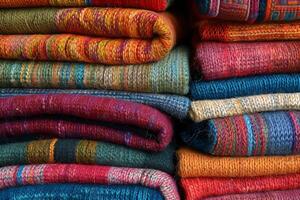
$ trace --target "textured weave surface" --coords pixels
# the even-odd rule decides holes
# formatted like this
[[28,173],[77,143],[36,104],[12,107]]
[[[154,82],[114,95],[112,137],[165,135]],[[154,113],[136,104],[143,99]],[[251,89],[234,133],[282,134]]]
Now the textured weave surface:
[[145,168],[157,169],[173,174],[174,170],[173,158],[175,150],[174,146],[169,147],[160,153],[147,152],[133,149],[109,143],[84,140],[71,140],[50,139],[46,140],[36,140],[28,142],[24,142],[3,144],[0,145],[0,166],[20,165],[27,164],[36,164],[59,163],[97,164],[104,165],[124,167]]
[[191,82],[190,91],[193,100],[212,99],[219,99],[232,98],[244,96],[257,95],[273,93],[289,93],[300,92],[300,74],[278,74],[273,75],[266,75],[247,77],[227,79],[225,80],[203,81],[196,81],[192,83]]
[[5,87],[9,88],[13,87],[44,88],[56,88],[69,89],[73,88],[82,89],[120,90],[125,91],[153,93],[166,93],[187,94],[189,90],[189,73],[188,50],[183,47],[177,48],[165,58],[162,61],[151,64],[123,66],[113,66],[109,67],[104,65],[71,63],[34,62],[19,61],[21,62],[0,60],[0,87]]
[[200,122],[209,119],[218,118],[237,115],[248,114],[259,112],[267,111],[290,110],[300,110],[300,93],[280,93],[276,94],[270,94],[251,96],[235,98],[219,100],[207,100],[195,101],[191,103],[190,117],[196,122]]
[[271,112],[240,115],[231,117],[219,118],[196,124],[193,124],[190,129],[181,134],[181,136],[187,145],[203,152],[219,156],[240,156],[279,155],[300,154],[300,137],[299,133],[300,129],[300,112],[279,112]]
[[178,173],[180,177],[230,177],[234,178],[239,177],[251,177],[279,175],[298,173],[300,172],[300,155],[286,156],[270,156],[248,157],[217,157],[209,155],[203,154],[199,152],[186,148],[182,148],[176,152],[179,160],[178,169]]
[[73,184],[52,184],[48,185],[24,186],[22,187],[5,189],[0,191],[0,195],[2,199],[9,200],[74,200],[164,200],[163,196],[157,191],[153,189],[140,186],[135,186],[131,185],[127,186],[123,185],[119,186],[113,185],[114,186],[102,185],[95,185]]
[[[155,109],[144,105],[110,98],[103,98],[91,96],[59,94],[34,95],[0,98],[0,137],[18,137],[28,135],[34,135],[38,134],[62,138],[80,138],[109,141],[119,144],[123,144],[132,147],[155,151],[163,150],[171,141],[173,134],[172,124],[169,118]],[[80,120],[72,120],[67,117],[75,117]],[[60,117],[48,118],[55,115]]]
[[38,165],[16,166],[12,166],[0,168],[0,188],[2,189],[12,187],[27,185],[36,185],[60,183],[69,183],[92,184],[115,185],[139,185],[159,190],[165,199],[166,200],[179,200],[179,195],[174,180],[167,174],[156,170],[132,168],[122,168],[98,166],[82,165],[76,165],[70,164],[66,165],[60,164],[49,164],[47,165]]
[[187,200],[197,200],[202,199],[206,197],[217,196],[229,194],[241,194],[257,192],[263,192],[277,190],[286,190],[299,189],[300,185],[300,174],[293,174],[289,175],[266,177],[242,178],[191,178],[181,179],[181,184],[184,190]]
[[[5,59],[36,60],[77,61],[91,63],[114,64],[138,64],[151,62],[160,60],[168,54],[176,43],[177,36],[177,28],[179,31],[179,25],[175,17],[168,13],[159,14],[151,11],[132,9],[110,8],[70,8],[66,9],[46,8],[34,9],[0,10],[0,17],[1,21],[0,30],[0,34],[35,34],[33,35],[0,35],[0,58]],[[53,33],[66,33],[56,35]]]
[[130,101],[147,105],[158,109],[176,118],[180,119],[184,119],[188,116],[188,112],[190,107],[190,102],[189,98],[183,96],[169,95],[154,94],[138,93],[132,93],[119,91],[91,90],[73,90],[51,89],[22,89],[6,88],[4,89],[0,89],[0,97],[5,97],[22,95],[45,94],[69,94],[86,95],[90,95],[100,97],[104,97],[113,98]]
[[245,42],[237,43],[221,43],[207,42],[199,43],[196,48],[196,54],[194,60],[194,68],[199,71],[205,80],[221,79],[233,77],[248,76],[250,75],[263,74],[282,73],[299,72],[300,60],[299,61],[300,54],[300,42],[296,41],[292,42],[257,42],[249,43]]

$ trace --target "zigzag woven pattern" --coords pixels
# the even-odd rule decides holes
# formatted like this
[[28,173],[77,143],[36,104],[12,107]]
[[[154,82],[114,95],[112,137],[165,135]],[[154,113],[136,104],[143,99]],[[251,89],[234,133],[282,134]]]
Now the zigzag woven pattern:
[[132,168],[121,168],[100,166],[82,165],[66,164],[68,165],[60,164],[49,164],[45,165],[12,166],[0,168],[0,188],[3,189],[10,187],[29,185],[52,184],[59,183],[69,183],[92,184],[115,185],[139,185],[159,190],[164,198],[166,200],[180,200],[179,195],[174,180],[167,174],[156,170]]
[[196,55],[194,59],[194,68],[199,71],[205,80],[225,79],[226,78],[263,74],[284,73],[300,72],[300,42],[296,41],[290,42],[256,42],[248,43],[250,42],[232,43],[222,43],[208,42],[198,43],[196,50]]
[[190,130],[185,131],[181,136],[188,145],[203,152],[219,156],[253,156],[276,155],[281,155],[300,154],[300,112],[280,112],[271,112],[240,115],[237,116],[221,118],[210,120],[206,123],[201,123],[193,125]]
[[62,63],[42,62],[8,61],[0,60],[0,86],[8,88],[13,87],[46,88],[54,88],[69,89],[73,88],[82,89],[92,89],[117,90],[137,92],[166,93],[187,94],[189,90],[189,68],[188,53],[187,49],[183,47],[179,47],[161,61],[151,64],[123,66],[113,66],[109,67],[105,65],[95,65],[76,63]]
[[[138,64],[151,62],[160,60],[168,54],[176,43],[177,36],[178,23],[174,17],[168,13],[159,14],[151,11],[131,9],[109,8],[70,8],[66,9],[46,8],[37,8],[39,9],[9,10],[1,9],[0,14],[1,23],[0,28],[0,34],[23,34],[21,35],[0,35],[0,58],[5,59],[36,60],[77,61],[91,63],[114,64]],[[48,35],[46,34],[63,33],[58,35]],[[22,35],[24,34],[38,34],[36,35]],[[98,37],[90,37],[90,35],[96,36]]]

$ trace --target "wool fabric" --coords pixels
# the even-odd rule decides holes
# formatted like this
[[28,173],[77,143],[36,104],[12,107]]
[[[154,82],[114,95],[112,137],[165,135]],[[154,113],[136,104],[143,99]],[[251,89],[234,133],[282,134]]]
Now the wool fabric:
[[89,6],[102,7],[128,7],[146,9],[157,11],[162,11],[166,9],[172,1],[173,0],[86,0],[79,0],[75,1],[65,0],[19,0],[15,1],[5,0],[0,0],[0,8],[7,8],[30,7],[85,7]]
[[2,199],[6,199],[8,200],[12,199],[17,200],[17,199],[28,200],[67,200],[118,200],[162,200],[164,199],[160,192],[156,190],[136,185],[123,186],[113,185],[114,186],[102,185],[95,185],[73,184],[52,184],[48,185],[24,186],[22,187],[5,189],[0,191],[0,195]]
[[105,166],[78,165],[72,164],[47,164],[45,165],[36,165],[16,166],[12,166],[0,168],[0,188],[2,189],[20,186],[33,185],[55,184],[62,183],[89,184],[118,185],[139,185],[160,191],[165,200],[180,200],[175,181],[168,174],[155,170],[149,169],[127,168],[121,168]]
[[187,118],[190,106],[190,102],[189,98],[183,96],[171,95],[156,94],[140,93],[134,93],[118,91],[94,90],[75,90],[69,89],[71,90],[55,89],[31,89],[7,88],[1,89],[0,87],[0,97],[6,97],[23,95],[46,94],[63,94],[86,95],[90,95],[100,97],[105,97],[119,99],[144,104],[158,109],[162,111],[175,118],[182,120]]
[[222,80],[206,81],[195,81],[191,83],[190,90],[191,96],[193,100],[212,99],[222,99],[238,97],[245,96],[265,94],[276,93],[289,93],[300,92],[300,74],[276,74],[272,75],[266,75],[247,77],[235,78]]
[[279,175],[300,173],[300,155],[280,156],[269,156],[247,157],[217,157],[200,153],[200,152],[190,149],[186,148],[182,148],[178,150],[177,155],[179,161],[178,168],[178,172],[179,176],[184,178],[203,177],[228,177],[232,178],[241,177],[249,177],[270,176],[274,176]]
[[0,60],[0,87],[36,88],[85,89],[94,89],[111,90],[153,93],[164,93],[187,94],[189,90],[189,69],[188,50],[184,47],[177,48],[163,60],[157,63],[140,65],[116,66],[111,66],[91,64],[73,63],[64,63],[42,62],[12,61]]
[[280,93],[276,94],[266,94],[262,95],[250,96],[236,98],[216,100],[205,100],[195,101],[191,103],[191,109],[189,113],[190,117],[196,122],[200,122],[209,119],[220,118],[230,116],[246,114],[252,114],[258,112],[270,111],[289,110],[300,110],[300,93]]
[[[12,34],[10,35],[0,35],[0,58],[5,59],[11,59],[45,61],[49,60],[60,61],[75,61],[91,63],[122,65],[127,64],[139,64],[158,61],[165,57],[171,50],[174,46],[179,35],[179,23],[174,16],[169,13],[162,13],[160,14],[150,11],[134,9],[108,8],[39,8],[35,9],[4,9],[0,10],[0,20],[1,18],[0,31],[1,34]],[[31,35],[16,35],[18,34],[33,34]]]
[[[47,95],[31,95],[0,98],[0,138],[17,137],[36,134],[62,138],[80,138],[107,141],[136,148],[153,151],[160,151],[166,148],[172,139],[173,133],[172,124],[169,117],[151,107],[127,101],[119,100],[111,98],[102,98],[93,96],[58,94],[51,94]],[[52,116],[61,116],[59,117],[50,117]]]
[[289,112],[278,111],[276,112],[270,112],[240,115],[209,120],[205,122],[194,124],[186,131],[180,135],[184,141],[188,145],[200,151],[218,156],[253,156],[276,155],[281,155],[300,154],[300,137],[299,133],[300,127],[300,112],[289,111]]
[[207,197],[226,195],[235,194],[244,194],[258,192],[265,192],[277,190],[288,190],[299,189],[300,185],[300,174],[289,174],[291,175],[274,176],[262,177],[240,178],[185,178],[180,181],[186,197],[186,200],[196,200],[203,199]]
[[300,41],[279,42],[254,42],[226,43],[208,42],[198,43],[196,49],[196,54],[194,60],[194,69],[201,73],[201,74],[205,80],[225,79],[226,78],[266,74],[300,72]]

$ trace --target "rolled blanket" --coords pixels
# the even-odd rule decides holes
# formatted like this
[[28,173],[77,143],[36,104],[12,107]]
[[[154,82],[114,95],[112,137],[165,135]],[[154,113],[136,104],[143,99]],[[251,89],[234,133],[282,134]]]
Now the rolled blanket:
[[102,199],[109,200],[162,200],[164,199],[161,193],[154,189],[149,188],[136,185],[120,185],[100,185],[78,184],[49,184],[51,185],[46,185],[26,186],[14,188],[5,189],[0,191],[1,198],[6,199],[38,200],[77,200],[81,199],[88,200],[98,200]]
[[197,44],[196,51],[196,55],[194,61],[194,68],[199,71],[205,80],[225,79],[225,78],[246,76],[263,74],[284,73],[300,72],[300,59],[299,61],[300,53],[300,42],[296,41],[289,42],[259,42],[223,43],[205,42]]
[[108,141],[136,148],[154,151],[160,151],[166,148],[171,141],[173,134],[172,123],[168,117],[155,109],[141,104],[109,98],[103,98],[91,96],[60,94],[51,94],[47,95],[32,95],[0,98],[0,138],[12,137],[16,137],[39,134],[53,137],[66,138],[79,138]]
[[300,92],[300,74],[276,74],[272,75],[268,75],[247,77],[227,79],[225,80],[203,81],[196,81],[191,83],[190,90],[191,96],[193,100],[212,99],[219,99],[232,98],[244,96],[256,95],[274,93],[289,93]]
[[162,11],[166,9],[168,5],[173,1],[171,0],[133,0],[135,1],[129,0],[87,0],[89,1],[81,0],[77,1],[63,0],[19,0],[15,1],[5,0],[0,0],[0,7],[3,8],[7,8],[30,7],[51,7],[49,6],[58,7],[80,7],[78,6],[84,7],[88,6],[109,7],[129,7],[145,9],[153,10],[158,11]]
[[276,190],[286,190],[299,189],[300,185],[300,174],[294,174],[290,175],[275,176],[265,177],[241,178],[187,178],[181,179],[181,186],[183,187],[187,200],[197,200],[202,199],[208,197],[224,195],[235,194],[244,194],[258,192],[266,192]]
[[196,122],[200,122],[209,119],[220,118],[230,116],[246,114],[251,114],[259,112],[269,111],[290,110],[300,110],[300,93],[279,93],[277,94],[270,94],[251,96],[235,98],[219,100],[207,100],[195,101],[191,103],[191,109],[189,113],[190,117]]
[[0,188],[2,189],[26,185],[39,185],[48,184],[67,183],[90,184],[117,185],[139,185],[157,190],[161,193],[165,200],[179,200],[179,196],[175,182],[168,174],[156,170],[132,168],[121,168],[100,166],[80,165],[66,164],[68,165],[58,164],[48,164],[46,165],[36,165],[16,166],[12,166],[0,168]]
[[158,109],[164,112],[173,117],[177,118],[181,120],[185,119],[188,115],[188,113],[190,106],[190,102],[189,98],[183,96],[171,95],[152,94],[142,93],[132,93],[119,91],[93,90],[74,90],[52,89],[22,89],[7,88],[3,89],[0,89],[0,97],[6,97],[23,95],[44,94],[69,94],[86,95],[90,95],[100,97],[106,97],[124,100],[144,104]]
[[300,112],[289,111],[289,112],[277,111],[279,112],[267,112],[263,113],[247,114],[230,117],[221,118],[209,120],[205,122],[194,124],[188,130],[181,134],[183,141],[188,145],[203,152],[219,156],[253,156],[276,155],[281,155],[300,154]]
[[300,3],[297,1],[293,1],[263,0],[253,0],[235,1],[213,0],[191,0],[193,4],[195,10],[198,17],[204,16],[205,17],[237,21],[244,21],[252,23],[255,22],[281,21],[291,21],[300,19]]
[[0,60],[0,87],[5,87],[9,88],[13,87],[42,88],[55,88],[68,89],[72,88],[83,89],[91,89],[118,90],[135,92],[158,93],[164,93],[187,94],[189,90],[189,73],[188,50],[183,47],[177,48],[163,60],[157,63],[141,65],[115,66],[95,65],[76,63],[61,63],[46,62],[8,61]]
[[174,145],[170,146],[165,150],[159,153],[147,152],[133,149],[109,143],[85,140],[78,140],[49,139],[45,140],[32,140],[28,142],[21,142],[2,144],[0,146],[0,166],[20,165],[29,164],[65,163],[92,164],[106,165],[123,167],[146,168],[156,169],[173,174],[174,170],[173,158],[175,151]]
[[[0,35],[0,58],[5,59],[11,59],[45,61],[49,60],[60,61],[77,61],[91,63],[114,64],[139,64],[158,61],[167,55],[175,45],[179,35],[179,24],[175,17],[168,13],[157,13],[150,11],[133,9],[111,8],[39,8],[35,9],[1,9],[0,14],[1,23],[0,25],[0,34],[23,34],[21,35]],[[22,35],[24,34],[34,34],[32,35]]]
[[181,148],[177,153],[179,161],[178,168],[178,172],[179,176],[184,178],[201,177],[232,177],[230,178],[246,177],[272,176],[288,174],[300,173],[300,155],[280,156],[270,156],[248,157],[217,157],[209,155],[203,154],[199,152],[186,148]]

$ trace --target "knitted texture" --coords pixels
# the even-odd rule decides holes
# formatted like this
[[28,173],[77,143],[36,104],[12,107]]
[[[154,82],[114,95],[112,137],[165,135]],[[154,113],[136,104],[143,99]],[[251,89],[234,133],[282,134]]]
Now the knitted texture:
[[276,94],[269,94],[253,96],[244,97],[227,99],[221,100],[209,100],[195,101],[191,103],[190,117],[196,122],[200,122],[209,119],[218,118],[237,115],[248,114],[252,114],[258,112],[268,111],[289,110],[300,110],[300,93],[280,93]]
[[275,155],[279,155],[300,154],[300,137],[299,133],[300,127],[300,112],[279,112],[271,112],[240,115],[237,116],[221,118],[210,120],[206,122],[195,124],[188,130],[181,134],[181,136],[187,145],[203,152],[219,156],[252,156]]
[[[51,94],[47,95],[34,95],[0,98],[0,137],[16,137],[39,134],[53,137],[66,138],[79,138],[109,141],[119,144],[123,144],[131,147],[154,151],[159,151],[165,149],[172,139],[173,133],[172,123],[168,117],[155,109],[141,104],[109,98],[103,98],[91,96],[60,94]],[[54,118],[49,116],[60,116]]]
[[178,165],[178,172],[179,176],[184,178],[187,177],[229,177],[233,178],[240,177],[246,177],[265,176],[280,175],[298,173],[300,172],[300,155],[286,156],[270,156],[248,157],[217,157],[209,155],[203,154],[199,152],[186,148],[182,148],[178,150],[177,154],[179,162]]
[[2,199],[11,199],[18,200],[16,199],[29,200],[68,200],[119,200],[164,200],[163,196],[157,191],[153,189],[140,186],[135,186],[131,185],[127,186],[121,186],[95,185],[73,184],[53,184],[49,185],[25,186],[22,187],[5,189],[0,191],[0,195]]
[[60,63],[44,62],[8,61],[0,60],[0,87],[10,87],[45,88],[56,88],[69,89],[73,88],[82,89],[91,89],[118,90],[136,92],[159,93],[166,93],[187,94],[189,90],[189,73],[188,50],[182,46],[173,51],[166,58],[159,62],[151,64],[122,66],[113,66],[109,67],[104,65],[95,65],[75,63]]
[[254,42],[250,43],[246,42],[236,43],[221,43],[207,42],[199,43],[196,48],[196,55],[194,59],[194,68],[200,72],[205,80],[223,79],[225,78],[245,76],[261,74],[286,73],[299,72],[300,60],[299,61],[300,53],[300,42],[296,41],[290,42]]
[[88,6],[109,7],[129,7],[146,9],[158,11],[162,11],[166,9],[168,5],[173,1],[171,0],[87,0],[89,1],[83,0],[76,1],[64,0],[19,0],[15,1],[5,0],[0,0],[0,6],[1,8],[22,7],[47,7],[51,6],[58,7],[75,7],[80,6],[84,7]]
[[109,143],[84,140],[71,140],[50,139],[46,140],[35,140],[27,142],[11,143],[0,145],[0,166],[5,166],[25,164],[35,164],[58,163],[64,163],[95,164],[115,166],[141,168],[148,168],[161,170],[169,173],[173,173],[174,169],[173,159],[175,148],[171,146],[160,153],[151,153],[133,149]]
[[60,183],[98,184],[109,185],[139,185],[150,188],[156,189],[160,191],[165,200],[179,200],[179,196],[175,182],[168,174],[155,170],[148,169],[128,168],[121,168],[100,166],[80,165],[69,164],[65,165],[61,164],[48,164],[46,165],[12,166],[0,168],[0,188],[2,189],[19,186],[28,185],[38,185]]
[[[242,194],[258,192],[264,192],[276,190],[286,190],[299,189],[300,185],[300,174],[291,174],[293,175],[288,175],[265,177],[241,178],[187,178],[181,179],[181,185],[183,188],[186,196],[186,200],[198,200],[207,197],[217,196],[231,194]],[[282,200],[287,198],[283,198]]]
[[281,21],[285,21],[300,20],[300,5],[299,1],[287,0],[289,1],[275,0],[249,0],[237,1],[215,0],[189,0],[194,2],[194,6],[197,7],[199,13],[196,14],[208,17],[213,18],[228,20],[253,22]]
[[277,93],[289,93],[300,92],[300,74],[277,74],[275,75],[265,75],[248,77],[229,79],[224,80],[204,81],[196,81],[191,83],[190,90],[191,96],[193,100],[212,99],[221,99],[238,97],[243,96],[258,95],[262,94]]
[[90,95],[100,97],[106,97],[124,100],[145,104],[158,109],[164,112],[173,117],[177,118],[181,120],[185,119],[188,115],[188,113],[190,106],[190,102],[189,98],[183,96],[169,95],[154,94],[138,93],[133,93],[118,91],[82,90],[72,90],[50,89],[22,89],[6,88],[4,89],[0,89],[0,97],[4,97],[24,95],[41,94],[71,94],[86,95]]
[[[5,59],[36,60],[77,61],[91,63],[114,64],[138,64],[151,62],[160,60],[170,52],[176,42],[179,25],[175,17],[168,13],[159,14],[151,11],[133,9],[111,8],[70,8],[66,9],[46,8],[39,8],[37,9],[28,9],[0,10],[0,17],[1,21],[0,30],[0,34],[38,34],[36,35],[0,35],[0,58]],[[57,35],[54,33],[63,33]]]

